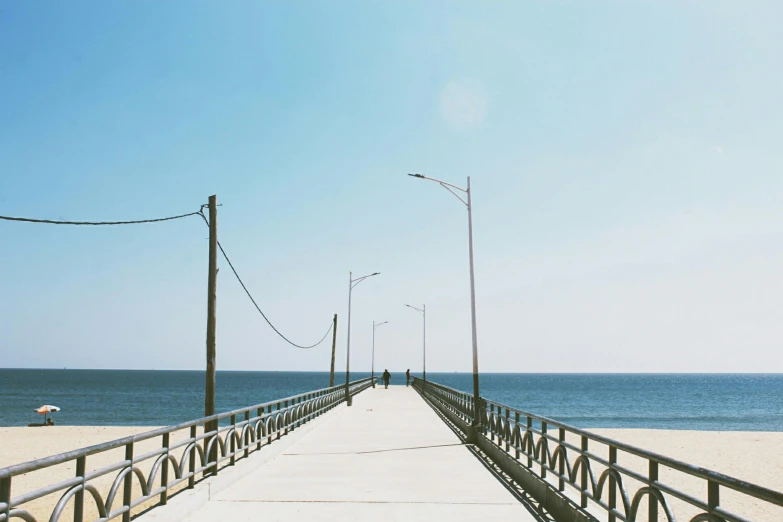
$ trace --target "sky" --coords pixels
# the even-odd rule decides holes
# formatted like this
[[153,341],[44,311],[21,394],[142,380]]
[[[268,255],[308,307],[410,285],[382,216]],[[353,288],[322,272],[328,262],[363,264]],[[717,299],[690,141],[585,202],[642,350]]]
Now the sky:
[[[349,270],[356,276],[382,272],[353,289],[351,369],[370,370],[373,322],[390,321],[376,331],[375,369],[421,372],[422,317],[403,305],[427,306],[427,369],[434,373],[472,370],[467,211],[440,186],[405,176],[414,171],[462,186],[472,179],[479,366],[481,372],[779,372],[783,364],[783,154],[783,41],[778,33],[783,7],[778,1],[644,0],[383,1],[139,1],[4,2],[0,15],[0,215],[89,221],[139,219],[193,212],[217,194],[219,239],[256,300],[274,324],[298,345],[315,343],[338,313],[337,370],[345,368]],[[0,367],[204,369],[208,231],[199,217],[158,224],[121,227],[72,227],[0,222]],[[217,369],[222,370],[325,370],[329,368],[331,339],[311,351],[292,348],[267,327],[221,259],[217,301]]]

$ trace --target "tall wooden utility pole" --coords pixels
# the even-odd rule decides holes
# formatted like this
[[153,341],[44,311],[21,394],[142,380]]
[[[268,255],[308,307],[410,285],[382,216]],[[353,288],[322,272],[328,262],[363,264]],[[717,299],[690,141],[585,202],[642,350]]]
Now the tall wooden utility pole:
[[336,342],[337,328],[337,314],[334,314],[333,325],[333,340],[331,362],[331,367],[330,376],[329,387],[334,387],[334,379],[335,357]]
[[[209,264],[208,287],[208,309],[206,343],[206,360],[207,364],[205,394],[205,416],[215,415],[216,358],[216,296],[217,262],[217,208],[216,195],[211,195],[209,199]],[[215,444],[207,457],[208,462],[217,461],[217,444]],[[217,421],[210,421],[205,427],[205,431],[216,431],[218,426]],[[213,437],[209,437],[204,440],[205,446]],[[214,474],[217,470],[213,468],[209,473]]]

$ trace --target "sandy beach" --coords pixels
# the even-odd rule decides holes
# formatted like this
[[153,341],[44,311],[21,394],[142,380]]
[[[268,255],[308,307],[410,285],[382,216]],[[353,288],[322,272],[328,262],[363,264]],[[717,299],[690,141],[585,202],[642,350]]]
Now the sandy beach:
[[[109,441],[152,430],[155,427],[73,426],[53,426],[49,427],[22,427],[0,428],[0,468]],[[75,461],[14,477],[12,481],[12,497],[71,478],[75,475]],[[60,491],[20,506],[31,512],[39,520],[48,520],[50,513],[64,492]],[[86,460],[87,472],[94,471],[124,460],[124,448],[118,448],[113,450],[90,456]],[[93,481],[105,500],[117,474],[116,470]],[[134,444],[134,452],[137,456],[160,447],[161,437]],[[88,494],[85,498],[85,520],[98,519],[98,513]],[[149,459],[137,465],[146,477],[155,459]],[[171,443],[187,438],[189,434],[186,429],[171,435]],[[72,500],[60,520],[72,520]],[[155,502],[151,501],[133,509],[134,514],[147,508]],[[138,483],[134,480],[134,498],[141,494]],[[183,448],[173,451],[178,461]],[[121,493],[117,502],[121,505]]]
[[[591,431],[693,464],[708,468],[779,491],[783,491],[783,433],[771,432],[710,432],[636,429],[596,429]],[[146,427],[110,427],[57,426],[44,428],[0,428],[0,467],[18,463],[147,431],[154,428]],[[725,492],[722,496],[722,502],[726,507],[755,521],[778,522],[783,519],[783,510]],[[74,476],[76,466],[69,464],[13,478],[13,496]],[[661,468],[661,480],[700,498],[706,498],[704,482]],[[46,519],[62,493],[47,496],[26,506],[40,519]],[[123,459],[123,449],[118,449],[108,453],[92,456],[87,459],[88,470],[98,469]],[[620,464],[641,473],[646,473],[646,462],[620,453]],[[673,504],[679,520],[688,520],[696,512],[674,500]],[[136,455],[158,448],[161,440],[155,439],[138,444]],[[112,473],[95,483],[105,496],[116,473]],[[98,517],[91,502],[85,501],[87,519]],[[629,495],[633,495],[640,485],[632,482],[627,483]],[[152,463],[151,459],[140,466],[146,475]],[[599,454],[604,450],[596,444],[591,450]],[[70,511],[66,511],[63,520],[70,518]],[[187,433],[183,432],[174,439],[186,437]]]

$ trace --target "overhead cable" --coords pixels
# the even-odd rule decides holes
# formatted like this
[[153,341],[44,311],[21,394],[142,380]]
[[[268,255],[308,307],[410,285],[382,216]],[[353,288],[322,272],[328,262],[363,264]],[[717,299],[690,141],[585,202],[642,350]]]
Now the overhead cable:
[[137,220],[127,221],[67,221],[29,218],[5,216],[0,215],[0,220],[34,223],[44,224],[65,225],[90,226],[121,225],[141,224],[167,221],[179,219],[201,214],[199,211],[179,215],[160,218]]
[[[329,327],[323,337],[317,343],[306,346],[297,344],[291,341],[278,330],[267,317],[261,309],[252,295],[242,280],[223,247],[218,240],[217,244],[224,258],[248,297],[254,306],[266,322],[281,338],[294,347],[301,349],[311,349],[316,347],[324,341],[332,330],[333,324],[331,321]],[[205,215],[201,211],[201,215],[207,224],[209,224],[209,222]]]

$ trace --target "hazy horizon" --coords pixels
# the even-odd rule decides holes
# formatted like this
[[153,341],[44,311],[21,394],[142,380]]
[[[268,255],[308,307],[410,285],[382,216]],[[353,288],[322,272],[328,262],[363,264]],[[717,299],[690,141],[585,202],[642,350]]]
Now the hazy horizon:
[[[766,375],[775,376],[783,374],[783,372],[597,372],[579,372],[575,371],[569,372],[482,372],[481,375],[570,375],[708,375]],[[100,371],[171,371],[194,372],[206,372],[206,368],[198,369],[179,368],[175,369],[165,368],[83,368],[31,367],[0,367],[0,370],[49,370]],[[294,370],[290,369],[274,370],[253,370],[217,369],[216,372],[255,373],[316,373],[329,374],[330,370]],[[427,374],[451,374],[472,375],[472,371],[455,371],[427,370]],[[351,375],[361,375],[370,374],[371,370],[352,370]],[[406,369],[391,369],[389,373],[405,373]],[[411,370],[411,376],[419,377],[422,373]],[[334,374],[344,376],[346,372],[336,370]],[[382,373],[384,369],[376,370],[376,374]]]

